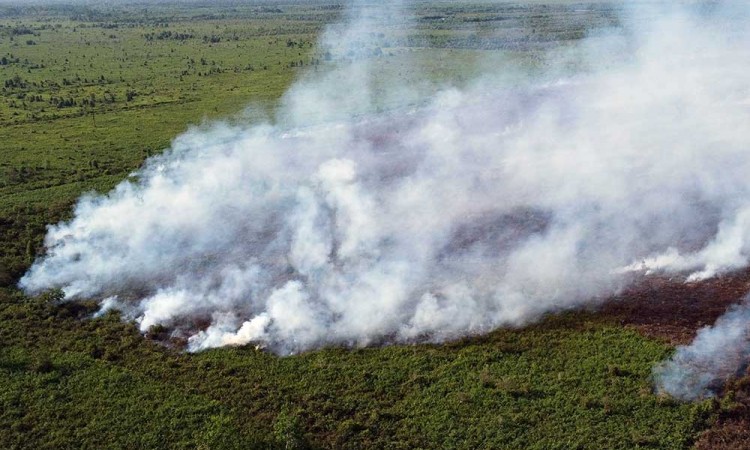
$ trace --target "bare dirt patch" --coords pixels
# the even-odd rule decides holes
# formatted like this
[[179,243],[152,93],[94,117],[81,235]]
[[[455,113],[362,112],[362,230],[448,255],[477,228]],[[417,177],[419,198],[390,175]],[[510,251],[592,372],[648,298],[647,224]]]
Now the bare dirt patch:
[[601,308],[601,313],[619,320],[623,325],[634,328],[647,336],[665,341],[673,345],[684,345],[690,343],[698,329],[712,324],[732,305],[740,302],[750,291],[750,270],[744,270],[703,281],[687,283],[684,278],[655,276],[645,278],[609,301]]

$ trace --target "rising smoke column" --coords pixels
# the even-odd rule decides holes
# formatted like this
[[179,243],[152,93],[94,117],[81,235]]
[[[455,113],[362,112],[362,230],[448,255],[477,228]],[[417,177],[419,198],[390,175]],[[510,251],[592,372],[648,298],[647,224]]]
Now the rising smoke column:
[[[417,87],[394,84],[385,93],[376,87],[378,59],[336,64],[328,70],[304,76],[285,95],[275,122],[237,126],[219,124],[192,130],[178,137],[164,154],[150,159],[137,174],[106,195],[86,195],[77,204],[73,220],[50,227],[45,241],[47,252],[20,281],[29,294],[59,286],[68,299],[101,298],[103,308],[119,308],[145,331],[154,325],[167,326],[175,335],[188,337],[190,350],[254,342],[283,355],[331,344],[361,345],[419,340],[437,341],[532,321],[541,315],[605,299],[632,281],[634,271],[670,271],[696,277],[710,276],[747,265],[745,216],[750,209],[750,100],[748,28],[727,23],[722,13],[650,12],[647,20],[635,13],[624,30],[601,32],[574,46],[548,54],[547,71],[521,83],[500,82],[494,72],[513,69],[512,65],[493,68],[464,89],[444,87],[420,107],[376,113],[386,98],[420,98]],[[333,45],[374,36],[393,11],[353,9],[346,24],[327,31],[321,44],[336,53],[352,54]]]
[[721,387],[727,380],[742,375],[750,359],[750,304],[746,298],[742,304],[734,306],[712,326],[703,327],[690,345],[678,347],[674,355],[668,360],[657,366],[653,371],[657,381],[657,391],[684,400],[693,400],[713,396],[716,389]]

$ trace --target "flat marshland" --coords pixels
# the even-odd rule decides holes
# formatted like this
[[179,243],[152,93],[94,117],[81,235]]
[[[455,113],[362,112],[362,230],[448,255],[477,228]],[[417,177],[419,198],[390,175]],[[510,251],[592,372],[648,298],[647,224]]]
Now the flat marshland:
[[[252,346],[220,348],[189,354],[167,340],[158,326],[145,335],[114,311],[95,317],[97,301],[61,302],[57,290],[31,298],[16,287],[18,280],[44,251],[45,226],[71,218],[76,200],[84,193],[109,191],[189,128],[220,120],[236,123],[270,120],[287,88],[298,78],[338,62],[317,45],[320,32],[346,14],[343,5],[319,1],[294,3],[267,1],[101,5],[0,6],[0,300],[0,448],[79,448],[562,448],[686,448],[745,438],[747,380],[739,379],[718,399],[684,403],[653,393],[652,368],[735,299],[716,293],[741,291],[747,275],[740,274],[703,288],[715,302],[707,320],[674,320],[657,310],[658,294],[629,291],[601,311],[570,311],[521,329],[504,329],[443,344],[394,345],[363,348],[327,348],[281,358]],[[510,61],[523,72],[545,64],[541,53],[563,48],[583,38],[589,29],[618,26],[618,9],[606,3],[425,3],[416,5],[413,27],[395,25],[372,39],[378,44],[363,57],[378,66],[384,80],[422,78],[425,97],[435,86],[464,83],[491,61]],[[692,295],[670,285],[662,300]],[[410,106],[385,103],[383,109]]]

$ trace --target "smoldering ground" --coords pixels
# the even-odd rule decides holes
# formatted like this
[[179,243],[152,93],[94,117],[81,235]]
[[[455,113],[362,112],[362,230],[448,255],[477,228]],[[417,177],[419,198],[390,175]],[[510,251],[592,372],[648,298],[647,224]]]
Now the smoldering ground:
[[[190,350],[253,342],[283,355],[332,344],[358,345],[419,340],[439,341],[531,321],[544,314],[601,301],[648,271],[671,272],[695,281],[747,266],[750,154],[750,49],[745,6],[717,5],[709,9],[625,7],[620,29],[593,30],[588,38],[547,52],[541,70],[529,74],[509,61],[484,65],[487,70],[463,88],[443,86],[417,107],[382,110],[384,99],[424,99],[424,86],[377,79],[378,58],[345,63],[302,76],[282,100],[275,120],[243,126],[222,124],[196,128],[176,138],[172,146],[107,195],[85,195],[77,204],[73,220],[49,227],[46,252],[20,281],[27,293],[62,287],[67,299],[102,298],[102,309],[119,308],[145,331],[160,324],[189,339]],[[358,50],[394,17],[401,18],[408,5],[390,3],[384,7],[353,6],[345,24],[330,28],[319,44],[337,54],[352,55],[340,42],[356,42]],[[659,373],[664,387],[674,378],[669,371],[686,369],[679,355]],[[513,70],[523,74],[521,82],[505,75]],[[745,321],[727,320],[734,329]],[[664,389],[688,399],[677,389]]]

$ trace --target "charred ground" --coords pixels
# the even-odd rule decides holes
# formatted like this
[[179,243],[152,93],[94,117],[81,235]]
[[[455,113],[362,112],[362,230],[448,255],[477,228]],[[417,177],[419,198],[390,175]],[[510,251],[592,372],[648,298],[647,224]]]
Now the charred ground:
[[[282,359],[248,347],[188,354],[163,346],[158,328],[145,337],[114,313],[94,319],[95,303],[61,303],[56,292],[29,299],[13,286],[42,249],[44,226],[69,217],[72,204],[83,191],[108,190],[190,124],[238,113],[248,102],[270,109],[300,68],[312,69],[326,55],[315,52],[314,39],[324,24],[338,19],[342,5],[322,2],[295,6],[268,3],[236,6],[159,4],[145,16],[141,8],[73,7],[32,8],[2,7],[0,35],[0,73],[5,82],[0,109],[0,134],[4,143],[0,175],[0,391],[0,447],[7,448],[386,448],[688,448],[747,448],[750,419],[750,377],[741,377],[724,388],[719,399],[685,405],[653,394],[650,368],[740,300],[750,288],[750,272],[739,272],[696,284],[662,277],[648,277],[595,312],[568,312],[521,330],[504,330],[447,344],[358,349],[328,349]],[[538,63],[535,50],[582,37],[587,26],[616,25],[616,11],[602,3],[572,7],[557,1],[553,5],[424,6],[418,19],[420,33],[399,36],[382,46],[380,56],[395,72],[405,67],[402,53],[422,55],[421,66],[434,79],[468,76],[478,52],[497,51],[531,66]],[[465,245],[471,245],[472,234],[503,220],[491,217],[459,231]],[[543,227],[543,220],[531,213],[527,223]]]

